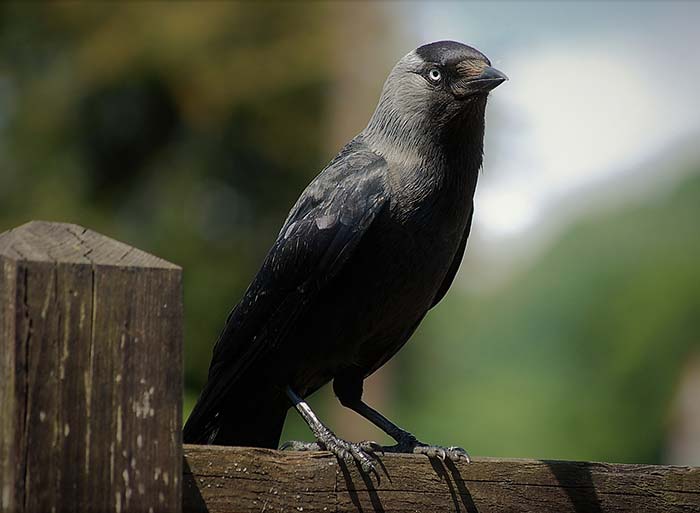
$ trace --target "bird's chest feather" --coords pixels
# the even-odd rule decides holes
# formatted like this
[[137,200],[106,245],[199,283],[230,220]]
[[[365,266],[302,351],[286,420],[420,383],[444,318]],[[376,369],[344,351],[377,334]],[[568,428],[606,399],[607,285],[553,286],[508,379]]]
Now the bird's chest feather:
[[408,183],[400,190],[394,190],[388,207],[363,241],[361,250],[368,263],[362,268],[371,270],[366,277],[365,286],[371,288],[377,317],[395,317],[397,323],[412,323],[415,317],[422,316],[429,307],[452,262],[465,230],[472,204],[472,193],[467,184],[459,183],[446,184],[429,183],[417,184]]
[[[432,254],[445,252],[449,255],[453,254],[461,239],[471,208],[474,189],[469,176],[462,172],[451,172],[447,170],[429,171],[419,168],[406,177],[400,177],[392,183],[393,193],[390,208],[390,215],[395,227],[397,238],[401,239],[397,250],[417,252],[419,256],[427,252]],[[426,263],[439,265],[439,257],[427,258]]]

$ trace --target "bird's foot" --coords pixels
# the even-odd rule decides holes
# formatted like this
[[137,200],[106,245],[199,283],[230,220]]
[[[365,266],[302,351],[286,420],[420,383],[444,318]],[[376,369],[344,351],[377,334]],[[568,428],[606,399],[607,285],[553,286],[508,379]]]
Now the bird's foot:
[[369,441],[365,441],[354,443],[349,442],[338,437],[331,431],[327,429],[317,436],[318,442],[291,441],[287,441],[280,446],[280,450],[311,451],[319,451],[326,450],[332,452],[335,456],[349,464],[353,462],[357,462],[365,473],[376,472],[375,465],[369,454],[373,453],[375,449],[381,447],[374,442]]
[[469,455],[463,448],[454,446],[446,447],[435,445],[428,445],[417,440],[413,435],[402,438],[396,445],[388,446],[370,447],[370,452],[393,453],[424,454],[430,457],[436,457],[443,461],[446,459],[453,461],[465,460],[468,464],[471,461]]

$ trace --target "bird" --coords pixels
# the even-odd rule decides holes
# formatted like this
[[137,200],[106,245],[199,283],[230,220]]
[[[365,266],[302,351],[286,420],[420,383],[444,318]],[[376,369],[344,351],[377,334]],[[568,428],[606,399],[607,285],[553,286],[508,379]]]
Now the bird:
[[[316,442],[289,441],[281,448],[301,450],[327,449],[346,462],[356,462],[364,471],[374,470],[377,452],[417,453],[457,460],[470,458],[463,448],[425,444],[362,401],[363,380],[382,366],[406,343],[430,309],[440,302],[452,284],[465,251],[474,212],[474,195],[482,163],[486,105],[489,92],[507,79],[480,51],[463,43],[444,40],[422,45],[401,58],[387,76],[376,108],[365,128],[310,182],[291,209],[273,245],[239,303],[233,308],[213,349],[207,380],[185,425],[182,439],[187,443],[278,448],[285,417],[293,406],[313,432]],[[340,403],[375,424],[397,442],[384,447],[370,441],[350,442],[339,437],[312,411],[305,398],[330,382]]]

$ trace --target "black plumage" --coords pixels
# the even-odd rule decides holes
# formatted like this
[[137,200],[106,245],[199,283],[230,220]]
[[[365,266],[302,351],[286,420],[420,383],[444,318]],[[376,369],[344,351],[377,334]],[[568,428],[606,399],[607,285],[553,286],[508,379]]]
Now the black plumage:
[[[400,61],[389,76],[376,111],[366,129],[350,142],[304,191],[290,213],[256,277],[231,315],[214,349],[208,380],[184,429],[185,442],[277,447],[287,409],[294,404],[314,432],[319,444],[293,443],[296,448],[326,447],[342,457],[356,459],[366,468],[372,467],[366,453],[377,448],[370,444],[351,444],[339,439],[314,416],[302,399],[332,380],[339,400],[382,428],[397,440],[397,445],[385,450],[425,452],[444,450],[423,444],[362,402],[362,381],[399,351],[428,311],[445,295],[460,265],[474,213],[472,200],[482,159],[485,105],[488,91],[505,80],[480,52],[456,42],[437,42],[410,53]],[[464,451],[452,448],[441,453],[458,458]]]

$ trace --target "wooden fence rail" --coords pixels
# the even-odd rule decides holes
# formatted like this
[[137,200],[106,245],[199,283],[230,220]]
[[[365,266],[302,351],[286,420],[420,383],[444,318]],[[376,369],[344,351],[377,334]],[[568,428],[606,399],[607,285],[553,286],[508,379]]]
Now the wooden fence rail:
[[366,476],[327,453],[296,453],[257,449],[182,445],[182,269],[161,259],[78,226],[60,223],[32,222],[0,235],[0,512],[94,511],[99,512],[324,512],[388,511],[453,512],[700,512],[700,468],[522,460],[478,459],[470,464],[453,464],[420,456],[392,455],[381,456],[378,475]]
[[185,458],[183,483],[184,511],[219,513],[234,511],[239,513],[256,512],[408,512],[529,513],[533,512],[582,513],[618,512],[641,513],[649,512],[668,513],[700,511],[700,468],[672,466],[504,459],[477,459],[471,463],[455,463],[414,455],[386,455],[381,457],[378,475],[364,475],[353,465],[346,465],[327,452],[297,453],[258,449],[184,445]]

